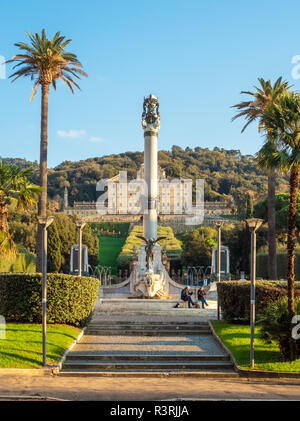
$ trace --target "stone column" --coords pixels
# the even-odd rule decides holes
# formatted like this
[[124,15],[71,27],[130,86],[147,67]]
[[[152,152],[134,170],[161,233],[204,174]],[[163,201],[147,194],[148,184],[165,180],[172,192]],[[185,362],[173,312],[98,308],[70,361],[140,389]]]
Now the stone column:
[[150,95],[144,99],[144,111],[142,117],[142,126],[144,130],[144,177],[145,183],[148,189],[148,199],[146,205],[146,212],[143,217],[143,234],[146,239],[157,239],[157,215],[159,195],[158,188],[158,175],[157,152],[158,131],[160,127],[159,103],[157,98],[153,95]]

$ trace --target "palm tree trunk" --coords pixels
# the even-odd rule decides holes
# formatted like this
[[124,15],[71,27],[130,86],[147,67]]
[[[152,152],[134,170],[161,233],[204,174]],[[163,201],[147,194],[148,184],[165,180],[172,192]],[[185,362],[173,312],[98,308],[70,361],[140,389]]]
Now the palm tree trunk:
[[268,174],[268,274],[270,280],[277,280],[277,265],[276,244],[276,229],[275,196],[275,172],[271,169]]
[[[46,215],[47,207],[47,154],[48,132],[48,106],[49,88],[49,84],[47,83],[42,85],[41,110],[41,131],[40,154],[40,186],[44,189],[40,196],[38,207],[38,215]],[[36,268],[37,272],[42,272],[42,230],[40,226],[38,226],[37,239],[37,253]]]
[[[290,321],[294,315],[295,307],[294,309],[295,287],[295,255],[294,251],[295,247],[296,229],[296,211],[297,197],[299,182],[300,171],[297,169],[292,169],[290,173],[290,200],[288,212],[288,239],[287,244],[288,266],[287,280],[288,292],[288,308]],[[296,345],[291,335],[290,359],[295,361],[296,357]],[[292,329],[292,323],[291,326]]]

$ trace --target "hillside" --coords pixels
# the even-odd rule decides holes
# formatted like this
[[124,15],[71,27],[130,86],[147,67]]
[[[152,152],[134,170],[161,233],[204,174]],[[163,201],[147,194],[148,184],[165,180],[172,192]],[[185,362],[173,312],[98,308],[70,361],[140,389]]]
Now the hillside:
[[[205,179],[205,200],[221,200],[229,195],[233,196],[238,207],[244,206],[246,194],[253,191],[255,202],[265,197],[267,192],[267,177],[266,172],[258,168],[253,155],[242,155],[239,150],[228,150],[217,148],[212,149],[197,147],[193,149],[189,148],[183,149],[178,146],[173,146],[171,151],[159,151],[158,157],[160,166],[165,170],[168,177],[176,177],[185,176],[193,179],[200,178]],[[127,152],[125,153],[92,158],[76,162],[66,161],[49,170],[48,194],[52,198],[58,195],[62,198],[65,185],[69,188],[69,196],[70,204],[74,201],[89,201],[97,199],[95,186],[96,182],[103,178],[109,178],[118,174],[119,170],[127,170],[129,179],[135,178],[136,173],[143,161],[143,152]],[[288,178],[277,175],[277,188],[282,192],[288,191]],[[26,165],[26,160],[10,159],[8,160],[22,166]],[[33,167],[38,168],[35,162]]]

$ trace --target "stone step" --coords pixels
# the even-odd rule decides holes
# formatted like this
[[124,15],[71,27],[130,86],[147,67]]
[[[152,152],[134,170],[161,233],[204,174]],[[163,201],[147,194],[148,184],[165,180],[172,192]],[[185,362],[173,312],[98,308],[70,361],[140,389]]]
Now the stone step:
[[143,325],[119,324],[117,324],[103,325],[99,324],[97,325],[89,325],[86,330],[96,330],[98,329],[103,330],[103,328],[113,330],[122,330],[120,329],[129,330],[159,330],[163,329],[170,330],[208,330],[209,328],[207,324],[205,325],[176,325],[172,324],[156,325],[151,325],[147,324]]
[[137,329],[129,330],[113,328],[109,329],[98,329],[88,328],[85,333],[85,335],[112,336],[110,335],[117,336],[125,336],[123,335],[131,336],[129,335],[136,336],[136,335],[143,336],[152,336],[175,335],[211,335],[211,331],[202,329],[188,330],[184,329],[180,330],[172,329],[153,329],[149,330],[145,329]]
[[153,361],[151,360],[160,361],[168,361],[166,362],[175,361],[173,362],[182,361],[229,361],[229,355],[199,355],[181,354],[183,355],[175,354],[164,354],[166,355],[158,354],[124,354],[126,353],[118,354],[112,354],[102,353],[98,352],[92,352],[88,353],[84,352],[72,352],[67,356],[66,361],[68,362],[73,360],[98,361],[120,361],[118,360],[129,361],[131,360],[136,361]]
[[147,371],[156,370],[160,371],[169,370],[207,370],[216,369],[220,370],[233,369],[233,364],[229,361],[200,361],[196,362],[190,361],[181,362],[175,361],[163,362],[158,360],[156,361],[133,361],[115,360],[111,362],[104,361],[100,363],[100,362],[74,360],[72,361],[67,361],[63,364],[62,371],[69,370],[78,370],[78,369],[87,371],[94,370],[107,370],[111,371],[118,370],[139,370]]
[[147,326],[141,327],[119,326],[101,326],[97,327],[87,327],[85,334],[91,334],[91,332],[96,332],[105,330],[113,333],[117,331],[126,332],[134,332],[138,331],[149,332],[149,331],[156,332],[166,331],[179,332],[197,332],[201,331],[210,332],[209,327],[175,327],[171,326],[155,327]]
[[170,371],[162,370],[156,370],[146,371],[143,369],[121,371],[121,370],[116,371],[100,370],[90,370],[88,371],[84,369],[66,369],[59,372],[58,376],[69,377],[141,377],[146,378],[153,377],[157,377],[161,378],[166,376],[168,377],[185,377],[208,378],[236,378],[240,375],[232,369],[221,370],[215,369],[211,369],[208,371],[204,370],[200,370],[189,369],[188,371],[182,370],[174,370]]
[[189,321],[182,322],[180,321],[173,322],[167,321],[168,322],[158,321],[145,322],[135,321],[130,322],[126,321],[122,321],[118,320],[116,321],[106,320],[103,320],[99,321],[93,321],[88,325],[91,326],[106,326],[123,325],[146,326],[144,325],[153,326],[175,325],[178,326],[208,326],[208,322],[202,321],[197,322],[193,321],[189,322]]

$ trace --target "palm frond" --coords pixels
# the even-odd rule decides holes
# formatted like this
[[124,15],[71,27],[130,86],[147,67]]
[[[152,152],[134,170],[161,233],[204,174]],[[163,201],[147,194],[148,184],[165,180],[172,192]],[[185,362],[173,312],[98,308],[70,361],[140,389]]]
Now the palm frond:
[[19,42],[15,44],[21,52],[5,63],[13,63],[15,71],[9,76],[13,83],[21,77],[29,77],[35,82],[30,100],[32,101],[40,84],[52,84],[53,88],[56,89],[56,80],[61,79],[65,82],[69,89],[74,93],[74,87],[80,89],[79,85],[65,73],[69,73],[80,80],[80,75],[87,77],[87,73],[82,70],[82,65],[78,60],[76,55],[64,49],[71,43],[72,39],[67,39],[58,32],[55,33],[51,40],[47,38],[45,29],[42,29],[41,34],[26,32],[27,36],[29,37],[30,43]]

